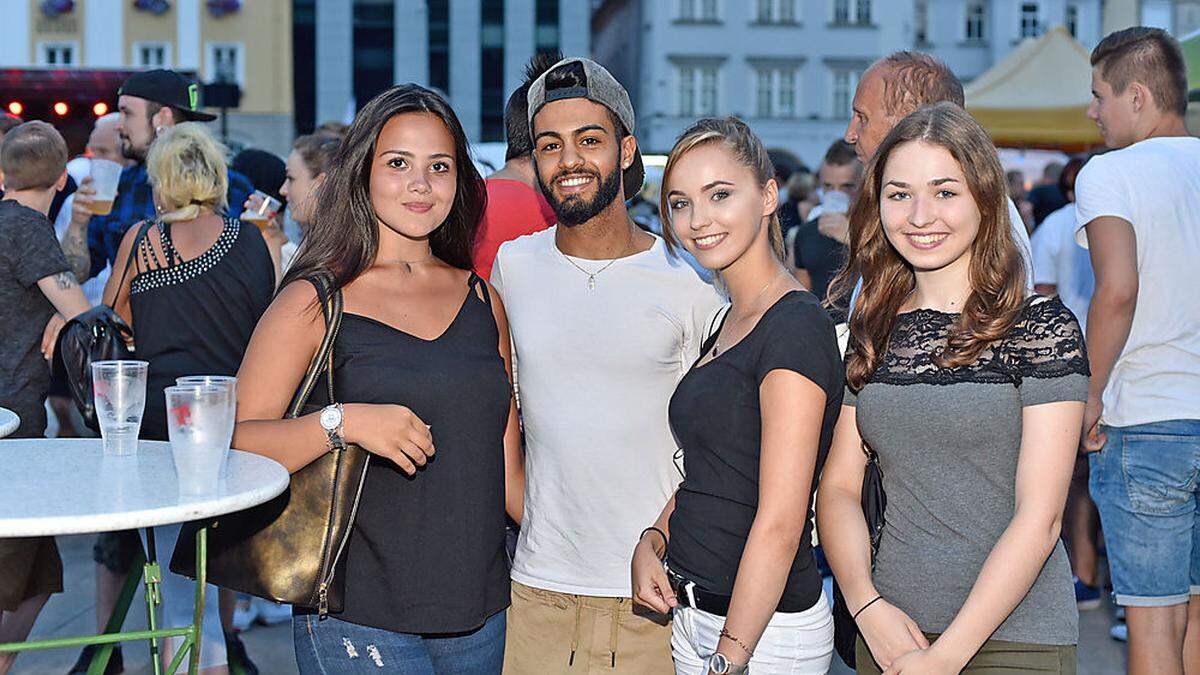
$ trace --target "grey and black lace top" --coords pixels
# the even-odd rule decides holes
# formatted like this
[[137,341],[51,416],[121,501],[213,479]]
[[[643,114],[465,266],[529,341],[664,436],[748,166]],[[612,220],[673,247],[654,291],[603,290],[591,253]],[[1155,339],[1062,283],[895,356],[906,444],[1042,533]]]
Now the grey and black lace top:
[[[874,572],[874,582],[885,599],[908,613],[923,631],[939,633],[947,628],[969,595],[985,561],[1014,514],[1017,461],[1022,447],[1022,408],[1056,402],[1086,400],[1088,365],[1081,331],[1075,318],[1058,299],[1034,298],[1028,300],[1010,334],[986,348],[974,363],[950,369],[938,367],[933,359],[944,350],[948,333],[959,315],[921,309],[898,315],[884,360],[868,383],[857,394],[847,391],[844,403],[855,407],[860,433],[879,455],[887,497],[886,522]],[[999,640],[1060,645],[1078,643],[1077,613],[1067,557],[1060,541],[1027,595],[992,637]],[[1039,449],[1031,446],[1027,460],[1036,462]]]

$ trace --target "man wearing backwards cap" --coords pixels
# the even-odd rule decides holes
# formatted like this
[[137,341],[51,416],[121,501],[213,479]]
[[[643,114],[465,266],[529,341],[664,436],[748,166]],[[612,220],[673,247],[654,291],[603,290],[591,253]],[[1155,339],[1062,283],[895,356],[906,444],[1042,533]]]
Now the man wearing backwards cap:
[[642,524],[653,521],[681,478],[673,461],[677,447],[668,424],[667,405],[677,383],[697,357],[709,319],[721,303],[718,293],[683,262],[668,255],[661,239],[638,228],[628,216],[624,201],[641,187],[644,170],[633,133],[636,120],[626,91],[605,69],[588,59],[570,58],[559,62],[530,85],[528,108],[536,177],[558,220],[554,227],[504,243],[496,257],[491,280],[507,307],[514,345],[514,377],[525,427],[527,474],[524,515],[512,573],[512,605],[508,615],[505,673],[521,674],[590,671],[641,673],[672,672],[668,618],[632,610],[629,568]]
[[[175,71],[158,69],[136,73],[129,77],[118,90],[119,132],[123,154],[137,163],[123,170],[112,210],[107,216],[93,216],[90,210],[92,190],[89,177],[84,179],[75,199],[71,224],[63,240],[63,248],[76,276],[81,282],[98,274],[113,262],[125,232],[134,224],[154,217],[155,210],[145,162],[149,148],[161,129],[189,121],[212,121],[216,116],[197,110],[199,88]],[[249,180],[235,171],[229,171],[228,203],[234,217],[239,215],[241,207],[254,189]]]

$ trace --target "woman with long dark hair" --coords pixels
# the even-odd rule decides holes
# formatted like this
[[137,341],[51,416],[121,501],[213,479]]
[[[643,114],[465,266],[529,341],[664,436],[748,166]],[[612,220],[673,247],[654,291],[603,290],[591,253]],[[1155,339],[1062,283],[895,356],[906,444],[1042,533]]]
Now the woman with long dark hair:
[[[344,610],[323,620],[298,608],[294,621],[296,656],[301,672],[501,672],[509,589],[505,550],[505,511],[520,522],[524,482],[516,414],[510,386],[509,335],[500,298],[471,271],[471,244],[486,199],[481,180],[471,161],[464,132],[449,105],[438,94],[413,84],[385,90],[360,111],[341,145],[319,193],[315,216],[279,294],[254,332],[239,378],[239,406],[235,445],[275,459],[294,473],[341,442],[358,444],[373,455],[343,563]],[[326,292],[341,289],[346,310],[333,348],[335,399],[319,412],[292,419],[281,419],[326,330],[320,306]]]
[[[850,259],[834,286],[845,297],[859,276],[864,284],[851,313],[844,403],[822,479],[816,511],[822,546],[861,632],[856,659],[859,673],[1015,672],[1021,670],[1074,674],[1077,618],[1069,566],[1059,535],[1064,504],[1078,445],[1088,374],[1082,334],[1075,318],[1057,298],[1027,297],[1023,264],[1008,221],[1003,169],[987,134],[962,108],[945,102],[913,112],[889,133],[869,166],[862,191],[850,214]],[[865,444],[878,455],[887,502],[882,536],[874,562],[860,498],[866,464]]]

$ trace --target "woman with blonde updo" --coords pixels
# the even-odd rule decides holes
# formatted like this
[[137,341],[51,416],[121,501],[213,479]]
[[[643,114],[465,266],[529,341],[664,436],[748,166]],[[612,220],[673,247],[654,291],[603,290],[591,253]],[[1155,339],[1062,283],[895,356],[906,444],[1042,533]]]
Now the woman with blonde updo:
[[[164,390],[179,377],[193,375],[236,375],[253,329],[270,302],[275,286],[274,265],[262,236],[255,226],[225,215],[228,174],[225,150],[201,124],[184,122],[161,132],[148,151],[147,168],[157,212],[156,218],[131,227],[120,245],[103,300],[133,326],[138,358],[150,362],[146,400],[140,438],[168,441]],[[187,625],[193,611],[193,582],[165,570],[163,576],[165,625]],[[224,636],[217,611],[209,611],[204,618],[200,672],[218,675],[227,672]],[[169,560],[181,526],[155,527],[158,560]],[[209,586],[207,606],[217,607],[216,588]],[[168,660],[178,643],[174,643],[164,653]]]

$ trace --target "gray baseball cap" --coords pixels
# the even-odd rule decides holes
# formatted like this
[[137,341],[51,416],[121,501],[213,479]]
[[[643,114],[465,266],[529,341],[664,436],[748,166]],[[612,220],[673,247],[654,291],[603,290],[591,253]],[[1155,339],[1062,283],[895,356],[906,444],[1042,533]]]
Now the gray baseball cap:
[[[564,99],[583,98],[598,103],[613,112],[631,135],[635,130],[635,116],[627,90],[601,65],[589,59],[573,57],[561,60],[531,83],[528,94],[528,123],[532,133],[534,116],[548,103]],[[642,188],[645,172],[639,148],[635,154],[633,163],[623,173],[624,197],[629,200]],[[578,64],[581,74],[580,82],[575,86],[546,90],[546,76],[570,64]]]

